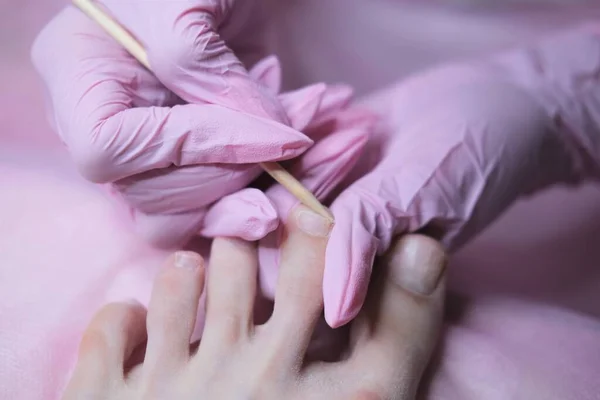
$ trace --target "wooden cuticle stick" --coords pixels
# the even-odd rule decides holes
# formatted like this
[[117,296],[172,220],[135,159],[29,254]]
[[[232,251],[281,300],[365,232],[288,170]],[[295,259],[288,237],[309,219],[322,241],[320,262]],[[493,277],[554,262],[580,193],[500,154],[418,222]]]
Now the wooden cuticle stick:
[[[72,0],[74,5],[77,7],[100,26],[146,68],[151,71],[151,69],[146,51],[140,43],[125,29],[109,16],[90,0]],[[279,164],[275,162],[268,162],[259,164],[272,178],[284,187],[303,204],[315,212],[333,222],[333,217],[330,211],[307,189],[292,175]]]

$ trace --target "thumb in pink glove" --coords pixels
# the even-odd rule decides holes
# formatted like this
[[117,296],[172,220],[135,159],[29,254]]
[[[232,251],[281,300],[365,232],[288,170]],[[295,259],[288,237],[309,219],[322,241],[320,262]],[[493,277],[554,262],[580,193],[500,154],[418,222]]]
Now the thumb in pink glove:
[[[483,62],[439,68],[408,80],[366,102],[373,108],[383,113],[383,119],[371,144],[372,153],[379,156],[379,163],[369,172],[370,165],[360,165],[352,175],[365,175],[353,183],[333,202],[331,209],[336,219],[327,250],[324,283],[325,315],[330,326],[337,327],[350,321],[361,308],[367,289],[374,258],[387,250],[393,237],[406,232],[422,231],[441,240],[451,249],[459,247],[487,226],[518,198],[557,182],[574,183],[591,176],[599,177],[600,152],[600,30],[595,28],[570,32],[519,50],[515,50]],[[433,288],[415,283],[415,292],[428,293]],[[430,277],[427,282],[435,282],[438,277]]]

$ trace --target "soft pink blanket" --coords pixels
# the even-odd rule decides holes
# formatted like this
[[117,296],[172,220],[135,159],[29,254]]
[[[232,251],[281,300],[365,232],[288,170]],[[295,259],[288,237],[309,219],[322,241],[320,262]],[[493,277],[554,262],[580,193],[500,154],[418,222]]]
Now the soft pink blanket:
[[[77,177],[61,145],[45,123],[41,88],[28,62],[27,52],[32,38],[43,22],[59,8],[61,2],[5,1],[0,4],[0,119],[0,399],[48,400],[56,398],[72,364],[79,334],[94,311],[106,301],[133,297],[146,301],[154,274],[165,255],[144,245],[119,224],[119,217],[100,191]],[[517,205],[479,239],[454,257],[451,270],[447,328],[438,359],[428,379],[427,399],[486,400],[600,400],[600,187],[585,187],[573,193],[557,189]],[[456,13],[422,9],[397,15],[410,15],[403,36],[405,52],[395,58],[383,39],[381,55],[374,50],[367,56],[376,59],[387,51],[386,64],[378,67],[379,73],[364,74],[373,66],[343,63],[354,67],[341,72],[338,78],[354,84],[365,92],[431,62],[469,54],[514,41],[514,28],[502,37],[502,19],[479,12]],[[293,53],[283,57],[296,73],[287,77],[289,84],[333,76],[336,67],[323,49],[332,42],[311,42],[311,51],[292,66]],[[331,0],[317,13],[308,12],[315,2],[308,0],[294,13],[298,25],[312,24],[311,33],[329,31],[333,41],[342,41],[336,19],[327,17],[341,1]],[[380,38],[387,25],[376,13],[377,7],[388,15],[399,8],[399,1],[345,0],[348,18],[379,18],[372,35]],[[440,43],[444,29],[457,30],[460,21],[464,30],[479,28],[478,42]],[[441,32],[419,30],[417,21],[425,15],[438,21]],[[330,55],[337,60],[354,55],[349,44],[345,53],[341,46],[333,46],[339,54]],[[542,31],[561,17],[549,17],[538,22]],[[295,38],[296,57],[310,44]],[[349,36],[348,43],[358,46],[369,41],[367,36],[358,40]],[[531,23],[526,23],[520,32],[531,31]],[[295,24],[284,24],[290,33],[296,29]],[[514,26],[520,19],[511,17]]]

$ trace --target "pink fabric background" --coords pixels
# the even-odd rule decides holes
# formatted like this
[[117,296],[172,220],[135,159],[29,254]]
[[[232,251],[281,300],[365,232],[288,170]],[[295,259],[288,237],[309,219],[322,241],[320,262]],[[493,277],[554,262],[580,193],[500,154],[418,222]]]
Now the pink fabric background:
[[[76,176],[63,148],[46,124],[42,89],[28,61],[29,44],[44,22],[64,3],[57,1],[1,1],[0,10],[0,158],[0,399],[54,399],[73,360],[79,334],[96,308],[109,300],[136,297],[144,302],[148,295],[153,275],[165,254],[148,248],[119,225],[119,219],[101,192]],[[496,399],[600,400],[600,188],[591,186],[575,191],[556,189],[517,205],[487,232],[454,257],[451,267],[447,330],[426,398],[467,400]],[[519,12],[498,6],[493,10],[458,1],[435,8],[407,6],[391,0],[292,0],[278,17],[282,54],[288,87],[317,80],[349,82],[365,94],[420,68],[448,59],[470,56],[512,44],[543,32],[600,15],[600,11],[580,6],[563,9],[549,6],[536,10],[532,5]]]

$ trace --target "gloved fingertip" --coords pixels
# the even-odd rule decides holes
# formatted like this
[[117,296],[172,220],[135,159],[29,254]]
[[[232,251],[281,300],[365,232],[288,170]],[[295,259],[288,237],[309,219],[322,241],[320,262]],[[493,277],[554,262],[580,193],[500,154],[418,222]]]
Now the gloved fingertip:
[[364,303],[366,296],[366,289],[354,292],[346,292],[346,300],[341,304],[325,299],[325,310],[324,308],[325,319],[329,326],[334,329],[345,325],[352,321],[360,312]]
[[328,326],[332,328],[332,329],[336,329],[341,327],[347,324],[353,320],[357,315],[341,315],[336,312],[328,312],[328,308],[325,308],[325,320]]
[[317,114],[321,104],[324,95],[327,89],[326,85],[322,83],[311,85],[295,91],[289,92],[279,96],[279,100],[284,108],[293,128],[303,132]]
[[245,112],[241,112],[214,105],[204,107],[216,122],[222,124],[222,121],[228,121],[228,125],[224,127],[219,137],[211,138],[210,146],[205,146],[209,152],[204,157],[204,162],[219,163],[251,164],[263,162],[280,161],[294,158],[302,154],[314,144],[313,140],[299,131],[289,126],[271,119],[259,117]]
[[257,241],[263,238],[278,228],[279,224],[278,218],[266,218],[262,215],[258,217],[248,217],[241,226],[243,227],[236,232],[235,236],[248,241]]
[[292,159],[297,157],[301,155],[313,146],[315,142],[308,137],[304,136],[304,137],[289,138],[289,140],[281,136],[281,149],[280,154],[275,156],[275,159],[271,159],[268,161],[279,161]]
[[368,287],[369,279],[364,280],[360,280],[357,282],[359,287],[355,288],[350,287],[346,288],[344,297],[342,302],[335,298],[325,296],[324,303],[324,308],[325,320],[331,328],[338,328],[351,322],[360,312],[365,301]]
[[256,189],[248,188],[225,197],[212,206],[207,213],[204,219],[204,225],[200,232],[202,236],[209,237],[237,237],[245,240],[252,241],[260,240],[279,227],[279,219],[276,210],[274,206],[264,193]]
[[373,266],[378,247],[379,241],[359,217],[361,215],[351,212],[357,209],[350,204],[345,207],[338,203],[337,213],[334,212],[336,223],[331,233],[326,254],[326,261],[323,286],[325,317],[328,324],[333,328],[345,325],[357,316],[363,305],[367,294]]
[[281,87],[282,72],[279,60],[276,55],[270,55],[257,62],[250,70],[249,73],[250,77],[254,79],[272,94],[275,95],[279,94]]

